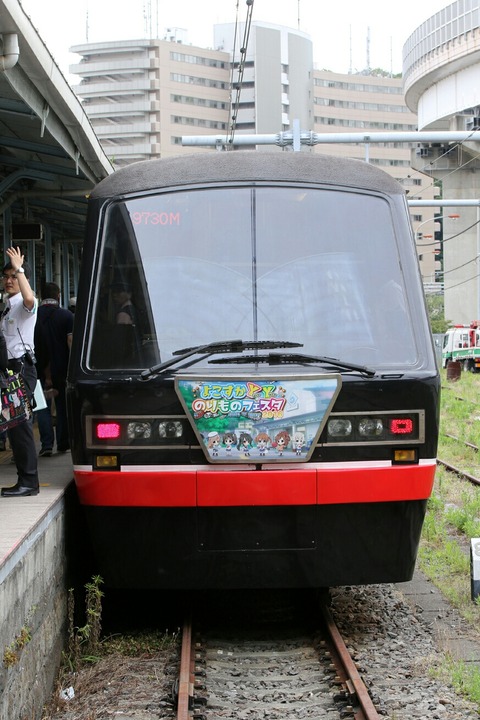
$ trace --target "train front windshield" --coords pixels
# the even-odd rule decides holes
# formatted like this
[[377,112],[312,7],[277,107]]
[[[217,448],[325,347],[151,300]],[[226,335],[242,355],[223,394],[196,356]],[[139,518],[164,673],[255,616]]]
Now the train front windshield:
[[386,199],[357,192],[299,187],[241,186],[164,192],[110,203],[105,214],[96,288],[91,319],[87,363],[91,369],[141,369],[169,359],[176,350],[223,340],[257,340],[298,342],[303,346],[297,351],[378,367],[414,366],[419,361],[390,208]]

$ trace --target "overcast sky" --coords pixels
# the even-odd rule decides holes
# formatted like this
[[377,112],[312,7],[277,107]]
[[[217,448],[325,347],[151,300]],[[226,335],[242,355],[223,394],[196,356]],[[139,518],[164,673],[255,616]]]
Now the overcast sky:
[[[398,4],[382,0],[288,0],[254,0],[252,19],[296,28],[308,33],[312,37],[314,60],[318,68],[340,72],[359,71],[367,67],[367,57],[371,68],[379,67],[397,73],[402,71],[402,47],[408,37],[418,25],[451,3],[444,0],[402,0]],[[187,43],[204,47],[213,47],[213,24],[236,21],[237,13],[240,21],[245,20],[247,9],[245,0],[132,0],[125,4],[115,0],[20,0],[21,4],[66,77],[74,81],[69,74],[68,65],[78,61],[80,56],[69,53],[69,48],[74,45],[89,42],[157,37],[163,38],[167,28],[179,28],[185,31]]]

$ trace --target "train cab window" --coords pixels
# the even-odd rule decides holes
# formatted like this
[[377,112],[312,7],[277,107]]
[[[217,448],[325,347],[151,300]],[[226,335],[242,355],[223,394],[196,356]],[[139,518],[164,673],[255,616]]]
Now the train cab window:
[[[144,367],[169,359],[177,349],[224,340],[284,340],[302,343],[302,352],[386,367],[415,362],[417,355],[408,300],[389,204],[384,198],[357,192],[318,187],[241,186],[174,191],[113,202],[106,212],[103,241],[98,272],[99,282],[92,312],[92,336],[88,361],[91,368],[121,368]],[[119,302],[113,292],[113,284],[123,282],[127,288],[135,322],[124,322],[120,329],[116,320]],[[112,357],[111,342],[123,351]]]

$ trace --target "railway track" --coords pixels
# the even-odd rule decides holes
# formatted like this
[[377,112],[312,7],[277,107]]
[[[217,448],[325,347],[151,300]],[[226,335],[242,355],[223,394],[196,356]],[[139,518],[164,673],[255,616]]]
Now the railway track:
[[[287,606],[286,592],[260,593],[251,591],[240,599],[238,591],[226,593],[217,600],[218,593],[194,593],[194,625],[188,617],[182,637],[183,653],[176,642],[161,650],[150,649],[138,656],[107,655],[94,665],[88,664],[62,679],[62,688],[75,688],[71,700],[60,699],[57,689],[43,718],[50,720],[78,720],[120,717],[148,720],[205,719],[227,717],[231,720],[280,720],[315,718],[354,720],[378,717],[405,720],[436,718],[447,720],[478,720],[478,704],[466,703],[450,686],[433,677],[427,669],[439,667],[444,656],[438,648],[428,618],[423,623],[417,607],[405,602],[397,587],[382,585],[332,588],[328,607],[348,647],[348,654],[332,628],[324,629],[317,596],[307,606],[305,593],[291,591]],[[184,604],[179,595],[171,620],[178,624],[178,611]],[[171,697],[173,683],[178,702]],[[351,652],[355,665],[347,658]],[[455,638],[460,627],[455,623]],[[346,660],[340,664],[337,654]],[[327,635],[333,635],[332,646]]]
[[475,451],[476,452],[478,452],[479,448],[474,444],[467,441],[461,439],[449,433],[442,433],[443,436],[451,439],[463,444],[464,446],[469,448]]
[[232,623],[202,622],[202,633],[195,633],[190,616],[184,623],[177,704],[177,720],[225,718],[232,720],[248,718],[292,719],[327,717],[351,718],[355,720],[378,720],[379,716],[326,604],[322,601],[318,609],[316,629],[312,629],[287,614],[283,619],[257,625],[252,619],[247,623],[241,619]]
[[443,467],[448,471],[457,475],[460,479],[464,479],[474,485],[480,486],[480,478],[470,474],[455,466],[447,461],[437,458],[437,464]]
[[[465,471],[446,460],[437,457],[437,464],[443,467],[448,471],[455,474],[459,477],[462,478],[475,485],[480,485],[480,478],[477,477]],[[479,449],[476,445],[461,439],[449,433],[443,433],[443,436],[455,441],[459,443],[465,447],[478,453]]]

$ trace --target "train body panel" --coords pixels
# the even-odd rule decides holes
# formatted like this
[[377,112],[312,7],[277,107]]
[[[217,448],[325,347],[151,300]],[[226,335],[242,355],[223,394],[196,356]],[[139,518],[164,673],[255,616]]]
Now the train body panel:
[[303,153],[229,152],[136,164],[117,172],[94,189],[90,202],[67,393],[75,482],[88,520],[102,576],[109,585],[121,587],[300,587],[408,580],[412,575],[427,501],[433,485],[438,434],[440,384],[404,192],[389,176],[363,163]]
[[241,507],[215,508],[142,508],[90,506],[87,514],[100,568],[111,586],[122,588],[224,588],[297,588],[404,581],[412,577],[427,500],[386,503],[359,503],[323,506]]
[[432,489],[436,464],[433,459],[415,465],[393,466],[387,461],[345,463],[340,467],[335,463],[310,464],[307,469],[274,469],[264,466],[261,473],[255,470],[233,470],[229,468],[220,473],[207,468],[189,468],[159,469],[154,466],[127,468],[122,471],[101,472],[75,467],[75,473],[79,496],[84,505],[95,506],[109,505],[113,507],[206,507],[308,505],[320,505],[392,501],[429,498]]

